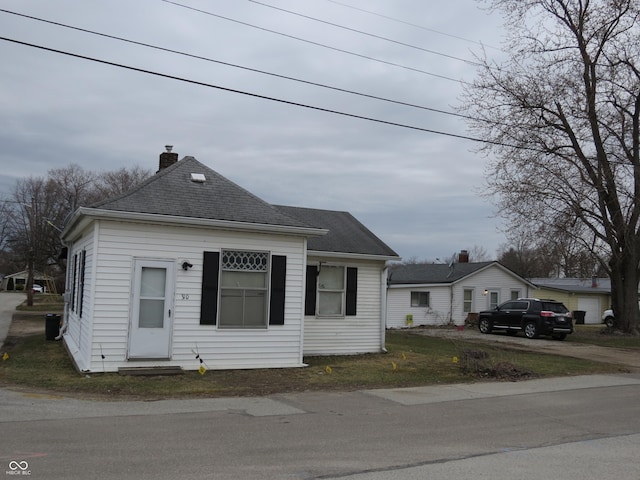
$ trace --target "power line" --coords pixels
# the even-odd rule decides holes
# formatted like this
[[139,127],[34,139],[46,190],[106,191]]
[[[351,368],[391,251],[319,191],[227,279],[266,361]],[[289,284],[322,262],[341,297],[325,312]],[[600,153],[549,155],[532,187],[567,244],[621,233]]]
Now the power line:
[[410,107],[462,118],[474,120],[473,118],[462,114],[400,101],[365,93],[319,83],[265,71],[218,60],[185,52],[133,40],[104,33],[53,21],[0,8],[0,12],[6,13],[53,25],[107,38],[162,51],[187,57],[219,64],[292,81],[350,94]]
[[468,84],[468,82],[450,77],[407,66],[365,55],[353,52],[295,36],[276,31],[238,20],[227,17],[211,12],[186,5],[170,0],[160,0],[160,1],[203,14],[211,16],[235,23],[278,35],[331,50],[388,65],[446,80],[462,84]]
[[460,36],[440,31],[393,17],[357,7],[334,0],[326,0],[326,1],[348,8],[383,18],[399,23],[403,24],[427,31],[452,38],[475,44],[497,50],[501,50],[500,48],[485,44],[481,42],[473,40]]
[[254,0],[247,0],[247,1],[269,8],[280,11],[303,18],[335,27],[363,35],[382,40],[399,45],[411,48],[435,55],[436,55],[464,62],[471,65],[480,66],[480,64],[469,60],[440,52],[413,45],[379,35],[367,32],[346,26],[309,16],[296,12]]
[[333,114],[398,127],[477,142],[498,145],[513,148],[532,150],[531,148],[506,144],[472,137],[394,122],[325,108],[286,100],[216,85],[176,76],[153,71],[96,58],[64,51],[0,36],[1,40],[67,56],[103,64],[160,77],[192,84],[271,101]]

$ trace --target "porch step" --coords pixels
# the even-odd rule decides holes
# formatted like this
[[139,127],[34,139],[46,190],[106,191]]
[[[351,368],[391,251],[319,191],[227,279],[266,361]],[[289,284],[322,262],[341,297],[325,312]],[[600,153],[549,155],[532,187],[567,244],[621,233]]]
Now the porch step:
[[122,367],[118,369],[119,375],[140,376],[149,376],[172,375],[179,375],[184,374],[184,370],[178,366],[155,366],[153,367]]

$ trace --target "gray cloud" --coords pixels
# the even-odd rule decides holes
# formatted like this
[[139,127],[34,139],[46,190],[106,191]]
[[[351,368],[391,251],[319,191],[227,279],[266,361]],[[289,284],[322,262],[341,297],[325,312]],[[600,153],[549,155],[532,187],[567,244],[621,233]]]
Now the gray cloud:
[[[269,202],[350,211],[402,256],[431,259],[479,244],[492,254],[503,240],[488,200],[479,197],[486,159],[472,152],[477,145],[470,141],[349,118],[106,66],[0,41],[0,114],[3,126],[0,130],[0,196],[8,195],[16,178],[46,174],[47,170],[76,163],[95,171],[138,165],[153,169],[165,143],[173,144],[180,155],[191,155]],[[6,0],[2,8],[224,61],[357,91],[450,111],[462,91],[459,83],[326,49],[158,1],[127,2],[122,0],[101,3],[66,0],[55,2]],[[359,97],[75,32],[0,13],[0,28],[7,37],[230,88],[414,126],[465,135],[465,123],[459,118]],[[247,2],[232,0],[213,2],[184,0],[185,4],[270,29],[421,70],[456,78],[473,78],[474,70],[469,64],[324,25]],[[454,0],[436,3],[417,0],[374,0],[348,3],[442,32],[499,45],[499,19],[488,16],[471,0]],[[471,58],[470,50],[479,50],[478,45],[319,0],[269,0],[274,5],[458,57]]]

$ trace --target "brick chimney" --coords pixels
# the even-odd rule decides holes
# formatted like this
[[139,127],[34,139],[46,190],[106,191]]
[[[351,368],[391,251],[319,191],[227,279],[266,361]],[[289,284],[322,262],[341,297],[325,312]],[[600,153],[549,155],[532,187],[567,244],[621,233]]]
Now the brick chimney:
[[166,151],[160,154],[159,159],[159,168],[156,173],[174,164],[178,161],[178,153],[172,153],[173,145],[165,145]]
[[458,263],[469,263],[469,255],[467,250],[461,250],[458,256]]

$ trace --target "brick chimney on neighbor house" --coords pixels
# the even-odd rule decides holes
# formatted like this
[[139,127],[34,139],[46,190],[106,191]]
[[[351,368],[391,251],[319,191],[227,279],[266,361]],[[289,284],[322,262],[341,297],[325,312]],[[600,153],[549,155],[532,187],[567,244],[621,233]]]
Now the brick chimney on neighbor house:
[[160,154],[159,159],[159,168],[157,173],[162,170],[174,164],[178,161],[178,153],[172,153],[173,145],[165,145],[166,151]]
[[458,256],[458,263],[469,263],[469,255],[467,250],[461,250]]

